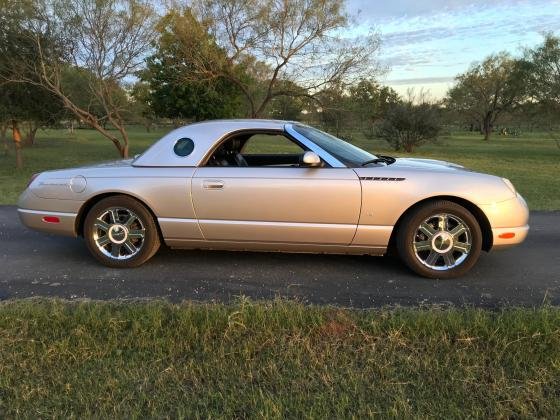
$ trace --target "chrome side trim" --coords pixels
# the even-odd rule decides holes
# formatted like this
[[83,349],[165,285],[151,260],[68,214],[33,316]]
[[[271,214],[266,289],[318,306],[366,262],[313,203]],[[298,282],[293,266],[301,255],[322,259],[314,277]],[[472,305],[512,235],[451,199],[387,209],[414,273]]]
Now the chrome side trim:
[[285,222],[251,221],[253,220],[224,220],[206,219],[202,219],[198,222],[206,224],[237,225],[260,226],[265,226],[292,227],[296,228],[300,227],[323,228],[327,227],[329,228],[348,229],[349,226],[355,228],[357,224],[340,224],[318,223]]
[[197,219],[185,218],[158,218],[158,222],[162,222],[164,223],[168,222],[179,223],[194,223],[196,224],[198,222]]
[[384,255],[386,252],[386,247],[366,247],[343,245],[330,244],[298,243],[274,242],[232,241],[209,240],[209,241],[182,239],[166,239],[165,241],[168,246],[175,249],[193,249],[216,250],[263,252],[309,253],[338,254],[363,255]]
[[268,221],[255,221],[207,220],[201,219],[199,223],[204,236],[208,240],[238,241],[269,242],[302,243],[349,245],[356,231],[356,224],[304,223]]
[[312,151],[319,155],[323,159],[333,168],[347,168],[347,166],[345,165],[326,151],[310,140],[293,129],[292,124],[285,124],[285,131],[304,145]]
[[18,212],[35,215],[47,216],[51,216],[72,217],[76,217],[77,213],[56,212],[48,211],[37,210],[23,209],[18,208]]
[[388,245],[394,226],[365,225],[358,225],[357,231],[351,244],[353,246],[378,246],[385,247]]
[[199,227],[197,219],[187,218],[157,218],[164,239],[171,238],[180,238],[188,240],[204,240],[204,238]]

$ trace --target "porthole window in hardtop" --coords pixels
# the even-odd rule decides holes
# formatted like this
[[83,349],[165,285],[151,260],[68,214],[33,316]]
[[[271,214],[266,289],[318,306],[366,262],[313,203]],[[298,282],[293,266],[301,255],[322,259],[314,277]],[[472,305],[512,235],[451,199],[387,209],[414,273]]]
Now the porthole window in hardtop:
[[177,140],[174,146],[174,152],[176,155],[181,157],[185,157],[191,154],[194,148],[194,143],[192,139],[188,138],[182,138],[178,140]]

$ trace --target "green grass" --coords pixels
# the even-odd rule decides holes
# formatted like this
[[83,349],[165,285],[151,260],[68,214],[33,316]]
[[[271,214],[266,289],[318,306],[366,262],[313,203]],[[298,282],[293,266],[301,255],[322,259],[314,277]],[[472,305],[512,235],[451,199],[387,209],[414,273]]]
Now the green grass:
[[[560,150],[552,139],[545,133],[526,134],[519,138],[495,136],[488,142],[484,142],[480,135],[469,133],[454,133],[442,137],[438,143],[426,145],[418,149],[412,156],[448,160],[462,164],[472,169],[510,178],[527,200],[532,210],[560,210],[560,183],[558,179],[560,172]],[[15,171],[13,151],[7,157],[0,154],[0,204],[14,204],[32,173],[50,169],[74,166],[98,161],[109,160],[118,158],[115,148],[111,143],[92,130],[77,130],[73,136],[64,130],[48,130],[39,132],[36,146],[24,148],[25,170]],[[161,130],[150,133],[138,128],[132,128],[130,132],[131,142],[131,155],[141,152],[168,130]],[[355,144],[373,152],[396,154],[387,147],[387,143],[380,140],[368,140],[358,134],[354,140]]]
[[560,414],[560,309],[549,307],[534,309],[509,309],[496,312],[472,309],[376,310],[361,311],[304,305],[282,301],[255,303],[242,299],[234,304],[106,303],[41,300],[8,301],[0,304],[0,417],[48,418],[61,417],[91,417],[284,418],[413,417],[424,418],[558,418]]

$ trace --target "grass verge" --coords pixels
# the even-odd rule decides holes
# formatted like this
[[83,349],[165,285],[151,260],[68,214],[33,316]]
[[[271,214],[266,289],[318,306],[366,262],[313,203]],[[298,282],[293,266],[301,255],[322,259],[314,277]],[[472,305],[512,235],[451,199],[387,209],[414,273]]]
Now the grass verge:
[[184,303],[179,305],[162,302],[128,303],[68,302],[52,300],[11,301],[0,304],[0,416],[45,417],[185,417],[329,418],[374,416],[391,417],[532,417],[557,418],[560,414],[560,308],[509,309],[496,312],[474,309],[417,310],[407,309],[361,311],[309,306],[283,301],[256,304],[243,299],[233,305]]

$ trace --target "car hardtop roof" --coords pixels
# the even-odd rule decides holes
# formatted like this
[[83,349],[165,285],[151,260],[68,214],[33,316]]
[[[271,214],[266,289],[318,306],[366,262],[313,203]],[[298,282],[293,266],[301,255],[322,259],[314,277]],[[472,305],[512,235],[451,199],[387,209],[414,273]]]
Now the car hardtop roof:
[[[209,149],[213,147],[216,142],[231,133],[242,130],[262,129],[265,130],[284,130],[286,124],[296,124],[296,122],[279,120],[263,119],[224,119],[222,120],[210,120],[198,122],[180,127],[168,133],[156,142],[133,162],[133,166],[196,166],[201,160]],[[185,157],[178,157],[173,152],[174,144],[181,138],[190,138],[194,142],[195,146],[191,154]]]

